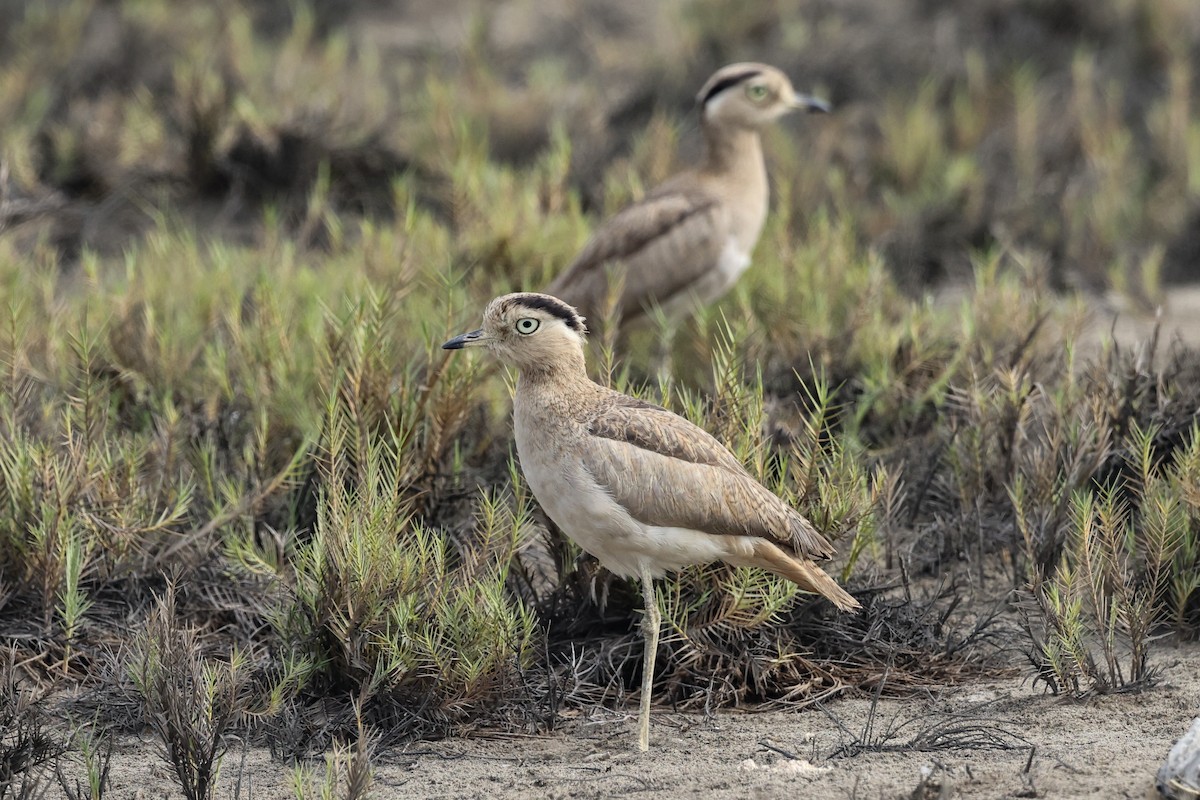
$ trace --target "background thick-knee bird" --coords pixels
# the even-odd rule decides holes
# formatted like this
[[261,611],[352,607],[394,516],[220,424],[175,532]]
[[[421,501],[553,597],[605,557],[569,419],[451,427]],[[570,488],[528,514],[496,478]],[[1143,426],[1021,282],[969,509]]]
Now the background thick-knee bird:
[[724,67],[711,76],[698,94],[705,150],[697,167],[677,174],[601,224],[572,264],[545,289],[574,307],[596,328],[613,280],[621,287],[616,312],[618,323],[636,320],[656,305],[675,320],[697,306],[712,302],[729,290],[748,266],[768,212],[768,184],[759,131],[791,110],[829,111],[823,100],[797,93],[786,75],[768,64],[738,63]]
[[544,511],[565,533],[617,575],[640,578],[645,598],[647,638],[639,724],[639,747],[648,748],[649,704],[660,620],[652,580],[668,571],[719,560],[735,565],[762,567],[825,597],[843,610],[856,610],[860,604],[810,559],[831,557],[832,547],[801,515],[751,477],[728,449],[704,430],[668,410],[600,386],[588,378],[584,365],[584,323],[573,308],[546,294],[520,293],[498,297],[486,308],[482,328],[450,339],[443,348],[485,347],[519,372],[514,401],[514,431],[522,471]]

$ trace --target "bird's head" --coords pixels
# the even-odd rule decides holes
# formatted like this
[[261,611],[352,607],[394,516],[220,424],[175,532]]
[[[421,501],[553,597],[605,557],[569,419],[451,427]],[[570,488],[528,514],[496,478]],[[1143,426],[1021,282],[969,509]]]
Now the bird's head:
[[725,66],[712,75],[697,95],[705,121],[752,129],[758,129],[792,111],[828,112],[832,109],[827,102],[812,96],[797,93],[788,77],[781,71],[769,65],[759,63],[743,62]]
[[573,307],[550,295],[531,293],[516,293],[497,297],[485,309],[482,328],[454,337],[441,346],[449,350],[471,347],[486,347],[503,362],[524,372],[543,372],[566,367],[583,367],[583,347],[586,331],[583,320]]

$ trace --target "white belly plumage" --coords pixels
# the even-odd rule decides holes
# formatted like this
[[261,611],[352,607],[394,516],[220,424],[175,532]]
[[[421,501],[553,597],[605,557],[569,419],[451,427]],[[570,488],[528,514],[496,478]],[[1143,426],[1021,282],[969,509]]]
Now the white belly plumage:
[[716,301],[729,291],[748,267],[751,261],[750,256],[732,236],[721,251],[714,269],[710,270],[698,278],[689,293],[693,303],[708,304]]
[[645,525],[635,519],[608,494],[578,462],[565,466],[538,463],[536,458],[528,460],[522,457],[522,468],[535,496],[550,518],[574,541],[611,571],[622,576],[637,576],[645,565],[655,577],[691,564],[709,563],[732,555],[729,537],[710,534],[686,528]]
[[749,266],[751,262],[750,254],[743,249],[741,245],[734,237],[729,237],[718,259],[717,271],[726,282],[721,292],[728,290],[733,285]]
[[680,317],[692,313],[698,308],[714,302],[726,294],[748,267],[751,261],[750,257],[735,239],[731,237],[727,241],[718,258],[715,268],[702,273],[686,291],[681,291],[662,303],[662,308],[667,317]]

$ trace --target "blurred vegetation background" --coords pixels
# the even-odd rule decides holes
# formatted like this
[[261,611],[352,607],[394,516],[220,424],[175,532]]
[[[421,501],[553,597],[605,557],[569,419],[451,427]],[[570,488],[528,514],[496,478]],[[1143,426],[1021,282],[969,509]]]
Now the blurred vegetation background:
[[[805,702],[849,689],[893,691],[1011,665],[1016,651],[1051,691],[1078,694],[1151,684],[1147,642],[1159,632],[1195,635],[1200,559],[1200,362],[1184,342],[1117,343],[1104,335],[1115,311],[1148,318],[1200,276],[1200,8],[1189,0],[628,1],[156,2],[149,0],[0,0],[0,629],[13,709],[73,719],[102,708],[102,729],[151,724],[167,742],[190,741],[218,762],[229,730],[255,728],[285,753],[316,752],[341,735],[432,736],[481,724],[552,728],[559,710],[622,699],[640,665],[636,591],[602,574],[544,522],[512,458],[505,380],[469,358],[446,359],[437,345],[472,322],[493,295],[540,287],[575,255],[595,223],[688,161],[700,146],[693,93],[716,67],[735,60],[769,61],[836,106],[832,116],[791,120],[766,135],[773,211],[746,278],[677,341],[675,381],[645,380],[653,330],[602,351],[594,375],[686,414],[727,441],[748,467],[837,541],[842,576],[868,606],[860,619],[839,619],[773,577],[722,567],[689,570],[667,584],[660,697],[680,703]],[[203,758],[184,782],[203,797]]]

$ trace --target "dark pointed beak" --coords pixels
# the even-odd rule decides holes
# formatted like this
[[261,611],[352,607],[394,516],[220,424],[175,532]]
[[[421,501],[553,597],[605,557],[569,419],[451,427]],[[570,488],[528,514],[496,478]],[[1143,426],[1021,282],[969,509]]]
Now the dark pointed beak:
[[813,96],[796,93],[791,104],[793,108],[813,113],[831,113],[832,107],[828,102],[820,98]]
[[478,329],[457,336],[444,343],[441,349],[452,350],[462,349],[467,347],[478,346],[485,344],[487,340],[482,329]]

